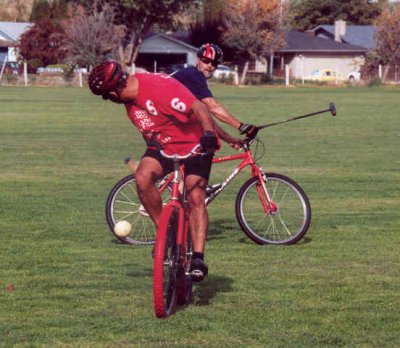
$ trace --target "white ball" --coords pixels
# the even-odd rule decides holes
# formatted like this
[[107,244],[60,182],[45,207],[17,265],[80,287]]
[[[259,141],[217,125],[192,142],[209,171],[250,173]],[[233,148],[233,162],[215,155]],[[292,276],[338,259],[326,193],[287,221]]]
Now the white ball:
[[128,236],[131,233],[132,229],[132,225],[127,221],[124,220],[120,221],[114,226],[114,230],[115,234],[119,237],[124,237]]

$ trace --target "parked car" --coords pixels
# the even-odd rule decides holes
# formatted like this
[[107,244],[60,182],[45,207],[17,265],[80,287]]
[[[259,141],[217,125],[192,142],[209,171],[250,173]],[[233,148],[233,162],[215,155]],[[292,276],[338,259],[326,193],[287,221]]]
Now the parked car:
[[361,77],[361,75],[359,71],[354,71],[348,74],[348,80],[351,82],[359,81]]
[[217,79],[229,78],[231,77],[235,79],[238,75],[238,73],[229,67],[225,65],[219,65],[213,74],[213,77]]
[[339,73],[337,74],[335,70],[329,69],[317,69],[319,70],[314,70],[310,75],[305,77],[304,79],[306,80],[319,81],[331,81],[340,80],[341,78],[340,74]]

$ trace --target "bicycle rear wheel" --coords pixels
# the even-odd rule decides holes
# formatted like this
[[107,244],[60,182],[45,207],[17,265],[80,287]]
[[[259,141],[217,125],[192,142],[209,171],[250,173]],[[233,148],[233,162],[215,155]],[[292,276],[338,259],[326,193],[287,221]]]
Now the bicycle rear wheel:
[[[125,177],[116,183],[110,192],[107,199],[105,209],[105,213],[108,226],[113,236],[125,244],[141,244],[145,245],[154,244],[156,233],[156,229],[149,215],[141,203],[138,196],[136,188],[135,175],[132,174]],[[114,225],[121,220],[125,220],[131,223],[132,227],[132,234],[126,237],[118,237],[114,232]],[[169,190],[164,190],[165,193],[162,196],[164,202],[168,201],[169,195]]]
[[172,314],[175,310],[177,299],[177,286],[180,269],[180,251],[176,244],[176,236],[178,232],[178,216],[179,212],[173,205],[167,205],[163,210],[158,227],[155,248],[154,259],[153,282],[153,295],[155,315],[159,318],[164,318]]
[[288,245],[297,243],[306,233],[309,227],[311,220],[311,209],[309,201],[305,193],[297,183],[289,178],[279,174],[269,173],[264,173],[264,183],[271,200],[276,206],[276,211],[270,212],[266,212],[263,202],[265,202],[265,198],[260,197],[261,185],[258,177],[254,177],[248,180],[241,188],[236,199],[236,216],[240,226],[243,231],[250,239],[259,244],[279,244]]

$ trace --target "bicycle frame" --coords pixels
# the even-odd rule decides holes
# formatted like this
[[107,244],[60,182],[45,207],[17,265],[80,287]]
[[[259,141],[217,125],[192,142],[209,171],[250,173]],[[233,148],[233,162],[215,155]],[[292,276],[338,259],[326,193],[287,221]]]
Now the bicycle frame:
[[258,176],[260,185],[258,185],[257,190],[259,194],[260,200],[266,213],[271,213],[276,212],[277,207],[272,201],[265,186],[264,181],[263,173],[260,167],[256,163],[250,149],[249,144],[244,144],[244,152],[240,154],[236,154],[227,156],[217,157],[213,159],[213,163],[220,163],[230,161],[241,160],[236,169],[234,169],[230,175],[222,182],[221,186],[208,197],[206,199],[206,205],[212,202],[233,180],[246,166],[251,166],[251,174],[253,177]]
[[[174,170],[170,178],[166,180],[162,187],[166,187],[171,183],[171,200],[168,204],[179,210],[179,216],[178,221],[179,227],[178,231],[188,231],[189,222],[185,217],[185,192],[180,192],[180,184],[181,180],[184,180],[184,174],[182,166],[178,162],[174,162]],[[187,233],[179,233],[176,240],[179,247],[184,249],[185,244],[186,246],[188,235],[187,237]]]
[[[241,161],[226,179],[222,182],[220,187],[208,196],[205,201],[207,205],[211,203],[234,179],[245,167],[250,166],[251,168],[251,176],[259,178],[260,185],[257,188],[264,210],[267,214],[276,212],[277,208],[273,202],[265,186],[262,169],[258,166],[251,152],[249,144],[244,144],[244,152],[237,154],[212,158],[213,159],[212,163],[215,164],[232,161]],[[174,178],[174,172],[170,175],[164,177],[160,183],[160,192],[162,192],[169,186],[170,186]],[[181,165],[180,170],[182,177],[183,175],[183,168]]]

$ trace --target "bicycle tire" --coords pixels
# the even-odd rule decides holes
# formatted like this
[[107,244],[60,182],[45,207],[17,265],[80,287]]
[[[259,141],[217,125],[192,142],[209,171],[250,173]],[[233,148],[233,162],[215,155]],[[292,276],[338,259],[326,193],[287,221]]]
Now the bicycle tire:
[[189,229],[183,233],[187,233],[187,241],[185,249],[182,248],[180,254],[183,259],[182,261],[184,266],[180,267],[180,271],[178,275],[177,292],[177,305],[183,305],[188,304],[192,302],[192,296],[193,282],[191,276],[186,274],[190,273],[189,272],[192,253],[192,245],[190,235],[190,229]]
[[[156,229],[149,215],[144,208],[139,199],[136,189],[135,174],[130,174],[117,182],[111,190],[106,201],[105,210],[106,220],[111,234],[122,243],[132,245],[150,245],[155,243]],[[117,222],[123,220],[125,220],[132,224],[132,234],[126,237],[119,237],[114,232],[114,227]],[[168,200],[169,194],[162,197],[164,202]],[[163,192],[170,192],[166,190]]]
[[167,205],[163,210],[161,215],[157,233],[154,256],[153,283],[153,291],[154,309],[156,317],[161,318],[165,318],[174,313],[177,300],[177,287],[180,257],[179,253],[179,249],[176,244],[176,236],[178,232],[178,212],[177,208],[171,205]]
[[266,214],[257,191],[258,177],[254,177],[245,182],[239,191],[236,200],[235,211],[238,222],[243,232],[253,241],[258,244],[265,244],[288,245],[294,244],[301,240],[307,232],[311,222],[311,208],[309,200],[302,188],[293,180],[283,175],[274,173],[263,173],[268,194],[278,209],[275,213]]

